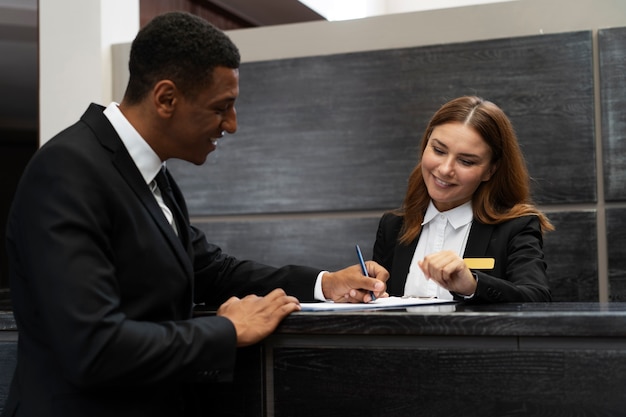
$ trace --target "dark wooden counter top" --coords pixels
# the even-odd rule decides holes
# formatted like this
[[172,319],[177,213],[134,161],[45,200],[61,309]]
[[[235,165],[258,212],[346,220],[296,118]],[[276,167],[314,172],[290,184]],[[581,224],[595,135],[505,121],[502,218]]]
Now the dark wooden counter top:
[[276,334],[341,335],[410,335],[505,336],[553,336],[588,337],[626,337],[626,303],[509,303],[490,305],[476,306],[461,304],[452,304],[412,307],[400,310],[385,310],[322,312],[297,312],[286,318],[277,330]]
[[[626,303],[506,303],[500,304],[478,306],[462,304],[451,304],[411,307],[405,309],[393,310],[340,311],[322,312],[297,312],[286,318],[274,333],[283,335],[296,334],[319,335],[402,335],[511,336],[562,336],[585,337],[626,337]],[[0,311],[0,331],[12,331],[17,330],[12,311]],[[213,314],[207,311],[199,314]]]

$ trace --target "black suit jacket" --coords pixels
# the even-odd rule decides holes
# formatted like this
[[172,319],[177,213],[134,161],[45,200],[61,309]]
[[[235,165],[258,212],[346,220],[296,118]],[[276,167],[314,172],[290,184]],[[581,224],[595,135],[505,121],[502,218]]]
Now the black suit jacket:
[[[495,258],[495,268],[488,271],[475,270],[478,280],[477,288],[473,298],[469,302],[478,303],[538,301],[550,301],[551,297],[542,247],[543,243],[539,221],[536,216],[525,216],[496,225],[487,225],[474,220],[471,226],[467,244],[463,257],[488,257]],[[404,218],[387,212],[380,220],[373,252],[373,260],[385,267],[390,273],[390,278],[387,282],[388,291],[391,295],[402,296],[410,265],[420,236],[408,245],[399,244],[398,239]],[[463,299],[456,294],[454,299]]]
[[[217,306],[233,295],[264,294],[279,286],[304,301],[313,299],[314,282],[319,270],[306,267],[289,266],[278,269],[228,256],[216,246],[208,243],[200,231],[186,224],[190,240],[186,248],[169,225],[145,181],[100,106],[91,105],[79,121],[52,139],[38,151],[26,169],[16,192],[7,227],[7,247],[10,264],[11,292],[19,334],[17,367],[4,415],[29,416],[177,416],[192,412],[193,407],[185,397],[187,389],[196,382],[228,380],[231,376],[236,354],[236,334],[232,323],[224,317],[193,317],[194,302]],[[170,181],[179,205],[186,211],[184,200],[171,176]]]

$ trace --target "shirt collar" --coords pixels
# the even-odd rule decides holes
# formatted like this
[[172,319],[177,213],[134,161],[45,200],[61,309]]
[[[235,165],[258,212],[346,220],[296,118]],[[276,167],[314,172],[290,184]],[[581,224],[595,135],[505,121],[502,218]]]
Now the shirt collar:
[[109,120],[113,127],[116,131],[147,184],[149,184],[155,177],[164,164],[158,156],[145,140],[126,118],[118,108],[118,104],[113,102],[104,110],[104,114]]
[[433,220],[438,215],[443,214],[454,229],[470,224],[473,218],[473,214],[471,200],[459,206],[445,212],[441,212],[436,208],[431,200],[424,217],[423,226]]

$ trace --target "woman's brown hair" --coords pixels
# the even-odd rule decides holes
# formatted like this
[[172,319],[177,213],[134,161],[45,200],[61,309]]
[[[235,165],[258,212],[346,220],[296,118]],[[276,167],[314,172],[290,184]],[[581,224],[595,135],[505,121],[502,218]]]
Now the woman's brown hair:
[[[464,96],[452,100],[442,106],[432,117],[422,138],[420,156],[424,152],[431,134],[435,127],[448,123],[462,123],[474,129],[490,147],[495,170],[489,181],[481,183],[472,198],[473,217],[484,224],[497,224],[520,216],[533,215],[538,216],[543,231],[555,230],[548,218],[535,207],[530,197],[530,179],[522,152],[511,122],[501,109],[493,103],[474,96]],[[404,225],[400,238],[400,242],[407,244],[414,240],[420,233],[425,212],[431,200],[424,181],[420,161],[409,176],[408,189],[402,206],[396,213],[404,217]]]

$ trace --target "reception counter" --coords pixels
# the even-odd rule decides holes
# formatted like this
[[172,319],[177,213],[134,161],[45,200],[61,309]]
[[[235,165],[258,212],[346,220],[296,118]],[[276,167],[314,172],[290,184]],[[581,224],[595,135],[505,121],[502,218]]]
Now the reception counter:
[[213,406],[223,404],[221,415],[294,417],[369,416],[391,417],[396,416],[626,416],[626,303],[543,303],[537,304],[504,304],[489,306],[445,305],[412,307],[399,311],[308,312],[291,314],[262,345],[240,350],[236,381],[231,385],[205,391]]
[[[230,384],[202,385],[198,394],[206,399],[208,416],[274,416],[278,417],[399,416],[626,416],[626,303],[536,303],[475,306],[458,304],[412,307],[400,310],[330,312],[298,312],[286,318],[273,335],[260,344],[239,350],[234,382]],[[1,315],[4,344],[16,339],[7,334],[16,330],[10,326],[10,315]]]

